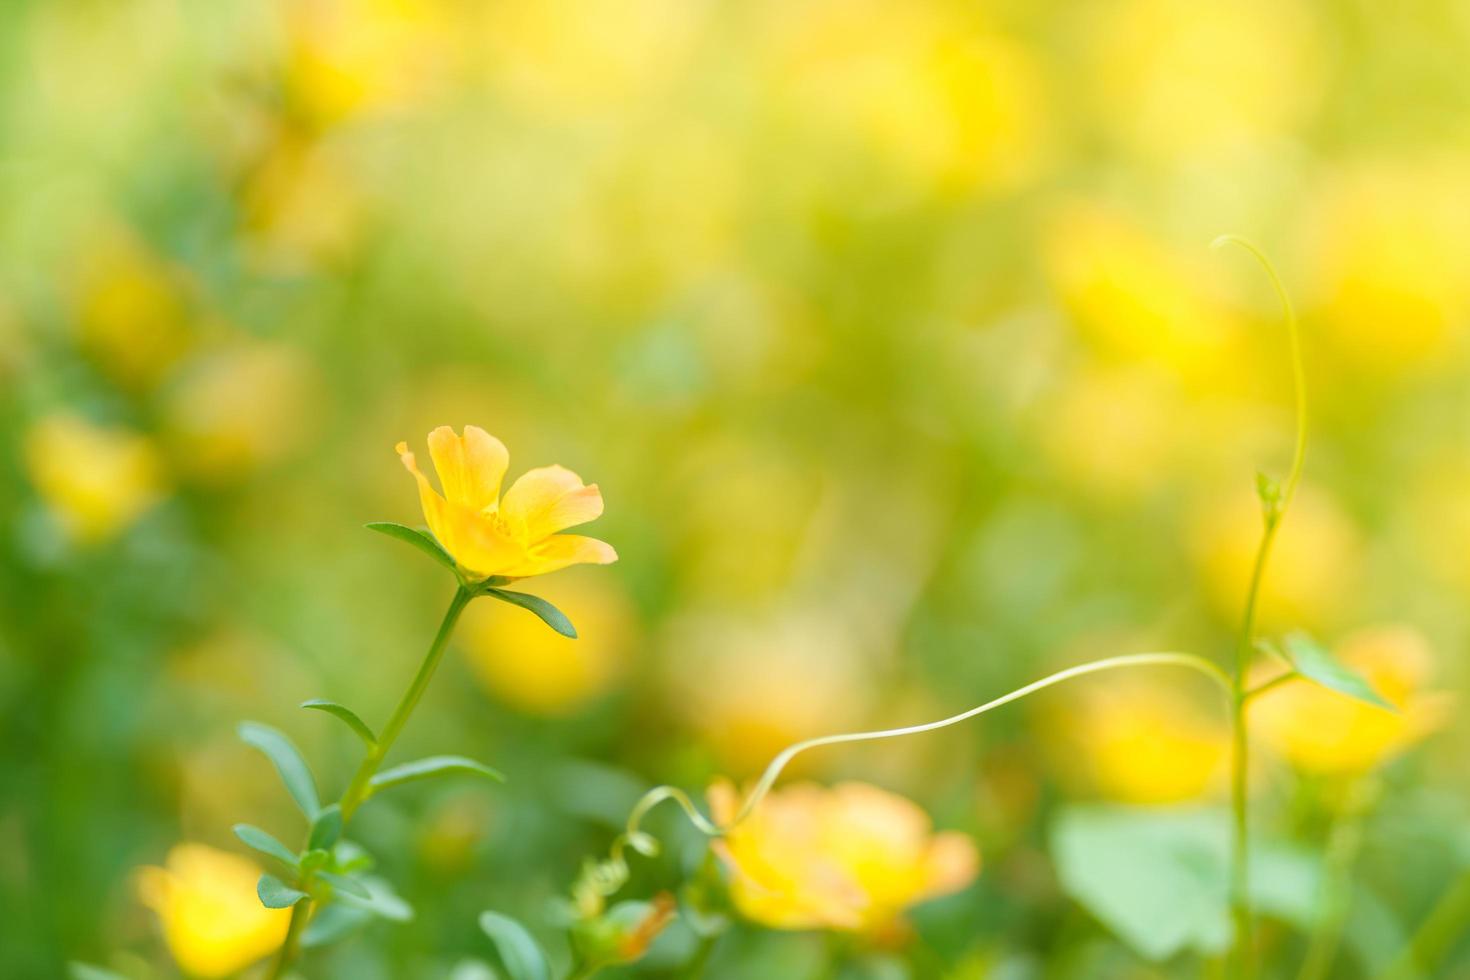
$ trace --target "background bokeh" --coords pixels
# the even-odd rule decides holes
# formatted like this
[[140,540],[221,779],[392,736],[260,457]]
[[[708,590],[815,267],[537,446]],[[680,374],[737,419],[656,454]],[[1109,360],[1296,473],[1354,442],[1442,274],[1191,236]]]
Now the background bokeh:
[[[328,790],[347,779],[358,747],[331,721],[294,707],[327,696],[379,723],[404,687],[450,594],[443,572],[362,523],[419,520],[415,492],[390,449],[441,424],[481,424],[511,447],[513,473],[557,461],[602,486],[608,512],[590,531],[619,548],[617,566],[562,572],[536,585],[579,624],[581,642],[562,641],[511,607],[476,605],[399,752],[463,752],[505,770],[506,787],[443,783],[374,803],[356,829],[418,914],[309,961],[314,977],[437,977],[489,949],[474,916],[497,907],[536,925],[648,784],[745,780],[796,737],[939,718],[1087,656],[1165,648],[1227,658],[1259,524],[1253,472],[1283,473],[1292,435],[1285,341],[1271,289],[1244,253],[1207,248],[1223,231],[1249,235],[1274,257],[1303,314],[1312,427],[1306,481],[1268,579],[1263,626],[1416,650],[1411,687],[1462,689],[1470,591],[1470,6],[1448,0],[1384,6],[1345,0],[1091,0],[1070,4],[925,0],[127,0],[11,0],[0,11],[0,973],[51,978],[73,957],[160,978],[174,974],[136,876],[182,840],[241,852],[228,827],[246,819],[293,841],[301,831],[268,766],[232,734],[242,717],[278,724],[303,746]],[[1192,961],[1146,967],[1060,892],[1045,845],[1052,813],[1072,801],[1201,802],[1220,797],[1224,715],[1187,677],[1091,680],[924,739],[822,751],[797,764],[798,778],[862,778],[907,795],[980,843],[985,867],[975,886],[918,911],[916,953],[881,959],[882,976],[1073,977],[1191,975]],[[1357,873],[1387,944],[1415,926],[1466,856],[1466,730],[1448,710],[1421,745],[1382,763]],[[1347,778],[1283,743],[1255,773],[1261,820],[1319,849]],[[809,976],[825,954],[822,936],[741,928],[719,952],[717,977]],[[633,894],[679,882],[699,844],[665,813],[666,858],[638,864]],[[664,976],[680,956],[678,929],[636,973]],[[1359,976],[1383,949],[1345,952],[1341,976]]]

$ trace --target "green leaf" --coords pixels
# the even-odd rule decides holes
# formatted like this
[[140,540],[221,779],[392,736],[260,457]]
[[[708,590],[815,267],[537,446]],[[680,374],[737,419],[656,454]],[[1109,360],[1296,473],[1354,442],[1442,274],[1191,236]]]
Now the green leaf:
[[307,846],[309,850],[326,850],[331,848],[340,837],[343,826],[343,818],[339,805],[334,803],[322,809],[313,821]]
[[318,877],[332,886],[337,892],[364,900],[370,900],[372,896],[370,891],[358,880],[348,876],[325,871],[318,871]]
[[537,596],[495,588],[485,588],[483,594],[520,607],[530,611],[558,633],[572,639],[576,639],[578,635],[573,625],[566,615],[545,599]]
[[383,771],[372,777],[369,783],[370,794],[410,782],[459,773],[477,775],[499,782],[504,782],[504,776],[499,772],[471,759],[458,756],[434,756],[408,763]]
[[274,728],[254,722],[242,722],[236,731],[243,741],[262,752],[273,763],[290,794],[309,819],[314,819],[321,808],[310,769],[298,750],[286,736]]
[[373,877],[365,877],[357,880],[366,888],[369,894],[366,899],[346,892],[338,897],[341,901],[378,917],[395,922],[405,922],[413,919],[413,909],[408,903],[395,893],[389,884],[381,878]]
[[525,928],[513,919],[491,911],[486,911],[480,916],[479,925],[494,943],[506,970],[511,980],[550,980],[550,970],[544,953]]
[[262,904],[267,908],[277,909],[290,907],[308,896],[305,892],[287,885],[277,877],[269,874],[265,874],[258,880],[257,893]]
[[336,717],[348,725],[357,736],[371,749],[376,747],[377,742],[376,737],[370,728],[351,710],[340,704],[322,699],[312,699],[302,703],[299,707],[323,711]]
[[[1062,889],[1144,958],[1160,962],[1188,948],[1205,955],[1218,954],[1230,945],[1232,931],[1229,902],[1232,830],[1229,815],[1222,809],[1151,809],[1085,805],[1064,810],[1051,831],[1051,851]],[[1260,841],[1252,851],[1249,877],[1252,904],[1261,914],[1305,928],[1311,927],[1320,908],[1322,879],[1319,856],[1272,841]]]
[[391,522],[373,522],[364,525],[369,529],[386,535],[411,545],[446,567],[457,572],[456,562],[449,554],[426,529],[418,529]]
[[1390,711],[1397,711],[1396,707],[1379,695],[1363,677],[1348,667],[1306,633],[1294,632],[1284,637],[1284,652],[1296,671],[1304,677],[1326,688]]
[[275,858],[294,869],[299,866],[299,857],[285,845],[269,833],[250,824],[241,823],[235,825],[232,829],[235,835],[244,843],[255,850]]
[[122,974],[86,963],[73,961],[68,964],[68,972],[70,980],[128,980]]
[[373,916],[367,910],[342,902],[333,902],[320,909],[313,917],[310,923],[302,933],[301,944],[304,948],[316,948],[333,943],[347,936],[372,920]]

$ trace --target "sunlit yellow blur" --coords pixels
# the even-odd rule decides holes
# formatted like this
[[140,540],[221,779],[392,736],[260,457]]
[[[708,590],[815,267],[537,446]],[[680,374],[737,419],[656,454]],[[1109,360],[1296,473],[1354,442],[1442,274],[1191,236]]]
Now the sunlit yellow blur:
[[193,340],[186,287],[180,273],[135,238],[109,225],[89,237],[78,267],[75,289],[76,318],[82,346],[91,353],[102,370],[128,386],[157,383],[187,350]]
[[1363,630],[1344,639],[1335,651],[1339,659],[1362,675],[1379,694],[1396,707],[1396,712],[1375,706],[1302,680],[1290,681],[1264,694],[1249,708],[1252,731],[1276,752],[1302,770],[1329,775],[1345,775],[1365,772],[1426,736],[1445,720],[1449,705],[1444,695],[1430,689],[1435,659],[1424,637],[1411,627],[1389,626]]
[[1092,791],[1108,799],[1137,804],[1166,804],[1198,799],[1221,788],[1229,741],[1225,705],[1193,698],[1180,685],[1177,677],[1117,676],[1078,687],[1057,697],[1056,706],[1044,712],[1046,735],[1051,739],[1062,776],[1080,775]]
[[274,951],[285,938],[291,912],[263,907],[256,894],[256,884],[263,870],[246,858],[194,843],[183,843],[169,850],[164,866],[139,869],[137,883],[140,899],[158,915],[165,941],[179,967],[190,976],[205,978],[228,977]]
[[[954,832],[934,833],[928,814],[910,800],[864,783],[842,783],[829,788],[813,784],[795,784],[771,793],[746,820],[715,844],[730,871],[732,896],[739,911],[749,919],[774,928],[879,932],[892,929],[901,913],[913,904],[966,887],[979,872],[979,851],[970,837]],[[716,783],[708,793],[715,820],[729,823],[741,805],[733,785]]]
[[165,488],[158,452],[149,438],[129,430],[95,425],[76,415],[52,415],[37,422],[26,435],[26,460],[30,476],[47,507],[69,535],[82,542],[98,541],[119,533],[159,500]]
[[575,625],[580,637],[571,640],[556,633],[528,612],[496,602],[476,602],[466,610],[458,633],[459,641],[478,679],[493,695],[528,713],[552,717],[566,715],[608,691],[619,679],[629,659],[633,618],[626,598],[603,578],[570,573],[537,586],[537,593],[561,609]]

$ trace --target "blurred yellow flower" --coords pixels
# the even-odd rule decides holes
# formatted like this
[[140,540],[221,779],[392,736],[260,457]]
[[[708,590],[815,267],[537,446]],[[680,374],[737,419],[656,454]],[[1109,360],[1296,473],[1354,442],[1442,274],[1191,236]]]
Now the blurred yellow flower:
[[1068,774],[1079,774],[1097,791],[1110,799],[1139,804],[1163,804],[1195,799],[1217,787],[1230,742],[1222,706],[1202,705],[1179,688],[1176,678],[1113,677],[1102,683],[1083,685],[1058,698],[1046,716],[1046,732],[1053,736],[1058,762]]
[[193,339],[184,286],[177,272],[128,233],[114,228],[103,228],[89,236],[86,253],[80,257],[74,311],[81,344],[108,374],[126,385],[145,386],[159,382],[187,350]]
[[1362,675],[1377,692],[1399,709],[1396,713],[1302,680],[1293,680],[1261,695],[1250,707],[1251,731],[1262,741],[1303,771],[1329,775],[1344,775],[1365,772],[1429,734],[1444,720],[1448,704],[1444,694],[1427,690],[1435,660],[1424,637],[1411,627],[1391,626],[1362,630],[1346,638],[1335,651],[1339,659]]
[[852,727],[865,713],[871,698],[864,656],[840,619],[821,615],[787,616],[754,627],[746,620],[712,615],[686,617],[671,623],[661,644],[667,652],[673,689],[670,698],[727,768],[742,772],[757,768],[794,741]]
[[[1258,623],[1267,632],[1322,624],[1353,601],[1361,549],[1360,534],[1350,518],[1333,499],[1318,489],[1303,487],[1280,527],[1258,603]],[[1262,531],[1261,506],[1252,492],[1245,491],[1211,501],[1196,520],[1193,532],[1193,547],[1207,593],[1217,612],[1228,620],[1240,617]]]
[[1081,201],[1056,209],[1047,223],[1043,245],[1045,269],[1056,292],[1082,334],[1101,352],[1123,361],[1155,361],[1195,377],[1221,374],[1220,362],[1229,352],[1236,335],[1235,323],[1198,262],[1187,262],[1123,213],[1105,205]]
[[75,415],[59,414],[45,418],[33,426],[26,436],[25,455],[30,477],[48,507],[71,536],[83,542],[102,540],[124,529],[158,500],[164,491],[159,455],[147,437],[120,429],[97,426]]
[[464,571],[477,578],[496,577],[518,578],[544,574],[579,563],[606,564],[617,560],[615,549],[599,539],[557,532],[596,519],[603,511],[603,501],[597,485],[585,485],[577,475],[557,465],[528,470],[501,496],[501,486],[508,464],[508,451],[500,441],[476,426],[465,426],[463,437],[443,425],[428,434],[429,451],[444,492],[435,491],[403,441],[394,448],[406,469],[417,479],[423,512],[433,535]]
[[1043,74],[1029,50],[1017,42],[945,16],[934,6],[891,0],[826,0],[814,3],[772,5],[772,36],[784,99],[794,98],[806,111],[810,125],[829,126],[865,142],[908,174],[947,191],[1008,187],[1034,174],[1046,157],[1048,109]]
[[137,884],[141,900],[159,915],[165,941],[180,968],[191,977],[216,978],[229,976],[271,953],[284,941],[291,912],[263,908],[255,891],[262,870],[250,860],[199,844],[185,843],[170,849],[163,868],[149,867],[139,870]]
[[1125,143],[1141,154],[1166,161],[1196,159],[1254,147],[1270,137],[1288,134],[1316,101],[1320,87],[1318,35],[1301,4],[1293,0],[1126,0],[1097,6],[1099,21],[1088,25],[1090,74],[1084,94],[1096,100],[1105,124]]
[[553,717],[567,715],[610,689],[625,667],[632,630],[632,617],[626,599],[604,579],[569,575],[538,588],[538,593],[564,611],[579,628],[579,639],[572,640],[550,630],[533,617],[499,603],[476,603],[466,609],[458,631],[459,641],[478,679],[489,691],[527,713]]
[[286,85],[295,102],[311,120],[327,125],[357,114],[402,108],[414,104],[431,92],[454,62],[455,44],[463,29],[446,5],[438,0],[317,0],[308,4],[288,1],[281,5],[288,42]]
[[356,243],[362,224],[362,197],[357,176],[343,161],[341,149],[327,141],[311,141],[278,125],[270,143],[241,184],[240,201],[245,227],[242,246],[250,261],[270,271],[300,273],[342,256]]
[[1069,381],[1046,406],[1041,421],[1041,445],[1056,468],[1080,486],[1108,497],[1132,498],[1157,487],[1161,477],[1177,462],[1175,446],[1188,435],[1190,405],[1168,378],[1143,369],[1119,369],[1086,370]]
[[287,344],[243,342],[220,349],[190,365],[168,393],[166,412],[169,445],[182,471],[205,481],[233,481],[253,469],[276,462],[299,446],[310,430],[315,413],[313,404],[317,380],[311,366],[299,350]]
[[[924,900],[962,890],[979,871],[979,851],[969,836],[955,832],[933,833],[929,816],[912,801],[867,784],[850,782],[828,788],[813,784],[795,784],[769,794],[748,818],[714,845],[731,872],[731,893],[738,911],[751,920],[775,928],[882,932],[892,929],[905,909]],[[715,821],[728,824],[741,803],[731,783],[719,781],[708,792]]]
[[1306,299],[1326,339],[1361,368],[1377,373],[1442,366],[1446,355],[1465,338],[1470,309],[1470,184],[1465,160],[1443,164],[1361,166],[1325,183],[1305,212]]

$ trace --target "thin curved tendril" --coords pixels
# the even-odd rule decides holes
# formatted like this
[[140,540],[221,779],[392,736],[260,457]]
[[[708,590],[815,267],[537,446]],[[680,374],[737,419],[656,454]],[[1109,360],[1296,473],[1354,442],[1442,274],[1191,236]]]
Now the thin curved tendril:
[[1083,664],[1054,673],[983,704],[942,720],[900,728],[825,736],[811,739],[790,746],[774,757],[732,820],[724,826],[717,825],[702,814],[684,790],[666,785],[655,787],[641,798],[630,813],[625,833],[613,845],[613,860],[620,860],[623,846],[628,843],[648,841],[639,829],[642,819],[652,809],[667,799],[676,802],[696,829],[708,836],[722,836],[745,820],[769,792],[782,771],[799,753],[818,747],[844,743],[884,739],[924,733],[957,724],[1066,680],[1106,670],[1129,667],[1167,665],[1190,667],[1210,677],[1228,694],[1232,690],[1230,677],[1214,663],[1196,655],[1173,652],[1159,652],[1117,656]]
[[1283,487],[1282,513],[1291,502],[1302,474],[1307,434],[1307,402],[1304,366],[1299,323],[1291,300],[1274,266],[1261,249],[1245,238],[1231,233],[1217,237],[1212,243],[1212,247],[1219,248],[1229,244],[1237,245],[1253,256],[1265,271],[1279,300],[1288,334],[1293,381],[1295,410],[1295,445],[1287,479]]

